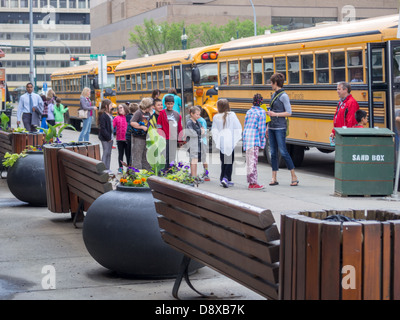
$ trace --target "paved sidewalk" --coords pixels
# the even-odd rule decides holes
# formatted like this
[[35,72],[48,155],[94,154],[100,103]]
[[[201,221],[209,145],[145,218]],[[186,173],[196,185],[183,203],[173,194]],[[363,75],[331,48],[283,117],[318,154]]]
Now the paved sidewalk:
[[[156,280],[142,280],[122,278],[99,265],[88,253],[83,242],[81,228],[75,230],[67,214],[55,214],[42,207],[31,207],[15,199],[8,189],[6,179],[0,179],[0,299],[29,300],[71,300],[89,299],[98,300],[173,300],[171,293],[174,279]],[[213,152],[209,157],[211,181],[201,184],[198,188],[256,205],[271,209],[279,226],[280,214],[289,211],[332,209],[399,209],[399,203],[380,197],[338,197],[333,195],[334,181],[333,176],[328,174],[318,174],[306,167],[297,169],[297,173],[300,183],[298,187],[289,187],[290,177],[288,170],[280,170],[278,175],[279,185],[272,187],[267,185],[266,189],[259,191],[249,191],[247,188],[244,159],[238,152],[234,168],[234,187],[226,189],[219,186],[219,155]],[[231,280],[206,267],[190,277],[198,290],[232,300],[258,300],[264,298]],[[41,284],[45,279],[47,266],[53,266],[56,273],[56,290],[45,289],[47,283]],[[271,174],[271,167],[265,163],[259,162],[259,183],[268,184]],[[190,299],[198,296],[182,283],[181,297]],[[63,141],[77,140],[79,133],[65,130]],[[112,170],[117,171],[117,150],[113,148],[112,159]],[[179,156],[180,160],[187,160],[186,155],[180,151]],[[90,135],[91,142],[98,142],[96,135]]]

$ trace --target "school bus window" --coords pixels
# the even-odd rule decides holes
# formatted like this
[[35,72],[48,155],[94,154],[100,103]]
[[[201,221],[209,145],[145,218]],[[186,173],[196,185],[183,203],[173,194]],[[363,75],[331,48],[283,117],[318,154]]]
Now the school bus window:
[[165,88],[166,89],[170,88],[170,74],[169,70],[165,70],[164,72]]
[[239,71],[238,62],[236,61],[231,61],[228,63],[229,69],[229,85],[235,84],[239,84]]
[[163,71],[158,71],[158,88],[159,90],[163,90],[164,88],[163,75]]
[[313,84],[314,82],[314,61],[313,56],[314,55],[311,54],[307,55],[302,55],[301,58],[302,79],[302,83],[307,84]]
[[118,75],[116,78],[116,90],[119,91],[120,91],[120,78]]
[[240,62],[240,74],[241,84],[244,85],[251,84],[251,60],[243,60],[241,61]]
[[150,71],[148,74],[147,72],[147,88],[148,90],[152,90],[152,75]]
[[332,65],[332,74],[333,78],[332,79],[333,83],[336,83],[341,81],[345,81],[345,52],[333,52],[331,53]]
[[255,59],[257,60],[253,60],[253,84],[262,84],[262,60],[260,59]]
[[132,91],[135,91],[136,89],[136,76],[134,73],[132,76],[131,74],[132,89]]
[[359,51],[348,51],[347,55],[348,57],[348,79],[352,82],[363,82],[363,67],[362,52],[361,50]]
[[286,80],[286,57],[278,57],[274,59],[276,60],[275,61],[276,73],[280,73],[284,74]]
[[125,76],[121,76],[120,79],[120,87],[121,89],[119,90],[124,91],[126,90],[125,85]]
[[144,72],[142,75],[141,73],[142,83],[142,90],[146,90],[146,75]]
[[265,84],[269,84],[271,83],[270,79],[274,72],[274,67],[273,58],[265,58],[264,61],[264,78]]
[[130,75],[126,75],[126,90],[129,91],[131,90],[131,77]]
[[290,56],[289,58],[288,56],[289,78],[289,83],[294,84],[299,84],[300,80],[299,73],[299,57],[297,56]]
[[221,64],[220,62],[220,84],[222,85],[226,85],[227,83],[227,64],[226,62],[222,62]]
[[152,81],[154,89],[158,88],[157,73],[158,72],[152,72]]
[[140,74],[136,74],[136,78],[137,88],[138,91],[141,90],[142,86],[141,88],[141,76]]
[[329,83],[329,54],[327,53],[319,53],[321,54],[316,54],[316,69],[317,83]]
[[380,83],[384,81],[383,71],[383,67],[382,63],[383,59],[383,49],[378,48],[376,49],[372,49],[371,59],[372,65],[372,82],[375,83]]

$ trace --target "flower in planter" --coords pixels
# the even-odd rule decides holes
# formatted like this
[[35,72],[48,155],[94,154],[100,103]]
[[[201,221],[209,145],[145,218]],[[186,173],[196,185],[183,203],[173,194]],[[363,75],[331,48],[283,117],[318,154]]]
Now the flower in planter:
[[144,169],[140,170],[133,167],[128,167],[123,173],[121,178],[119,179],[119,183],[124,186],[135,187],[148,187],[147,180],[147,178],[150,176],[155,174],[151,171],[144,170]]

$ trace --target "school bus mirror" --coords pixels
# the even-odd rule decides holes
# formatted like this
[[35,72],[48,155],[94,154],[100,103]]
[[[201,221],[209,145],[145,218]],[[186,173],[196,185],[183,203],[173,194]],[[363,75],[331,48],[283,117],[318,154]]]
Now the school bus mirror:
[[192,70],[192,81],[196,84],[200,83],[200,72],[197,66],[195,66]]

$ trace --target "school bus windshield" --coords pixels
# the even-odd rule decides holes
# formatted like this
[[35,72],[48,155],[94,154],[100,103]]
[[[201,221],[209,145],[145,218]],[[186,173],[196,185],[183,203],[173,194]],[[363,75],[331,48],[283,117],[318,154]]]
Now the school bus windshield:
[[200,72],[200,85],[217,85],[218,83],[218,67],[217,63],[208,63],[206,64],[198,64],[197,66]]
[[115,89],[115,78],[114,73],[109,73],[107,76],[107,83],[103,85],[104,90],[106,88],[110,88]]

